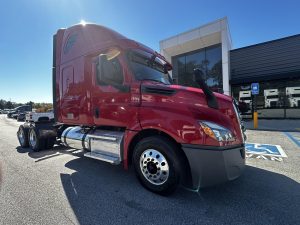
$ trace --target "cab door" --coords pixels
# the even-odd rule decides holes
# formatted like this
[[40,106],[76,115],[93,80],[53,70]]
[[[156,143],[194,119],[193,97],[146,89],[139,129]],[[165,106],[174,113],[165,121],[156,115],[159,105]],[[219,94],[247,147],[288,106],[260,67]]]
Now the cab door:
[[92,71],[93,79],[93,90],[91,93],[91,110],[95,126],[112,126],[117,127],[130,128],[134,122],[138,122],[137,115],[137,109],[132,107],[130,104],[130,82],[126,74],[126,70],[122,64],[122,57],[120,52],[116,52],[116,50],[108,50],[95,58]]

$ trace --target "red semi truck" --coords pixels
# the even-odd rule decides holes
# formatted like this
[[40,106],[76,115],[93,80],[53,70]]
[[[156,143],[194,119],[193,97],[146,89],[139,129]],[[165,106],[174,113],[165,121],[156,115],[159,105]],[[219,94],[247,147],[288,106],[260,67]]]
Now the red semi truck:
[[114,31],[105,27],[93,24],[83,25],[79,24],[66,29],[59,29],[53,38],[53,93],[54,119],[42,118],[36,122],[27,122],[19,127],[17,135],[21,146],[31,148],[35,151],[52,148],[55,143],[60,143],[74,149],[81,149],[85,151],[84,156],[111,163],[116,165],[122,163],[125,169],[133,164],[137,176],[142,185],[153,192],[165,195],[173,192],[180,183],[195,189],[235,179],[240,176],[245,166],[244,132],[242,127],[237,109],[231,97],[210,91],[201,77],[201,70],[195,70],[195,79],[202,89],[181,86],[173,84],[168,72],[172,67],[163,56],[142,44],[129,39]]

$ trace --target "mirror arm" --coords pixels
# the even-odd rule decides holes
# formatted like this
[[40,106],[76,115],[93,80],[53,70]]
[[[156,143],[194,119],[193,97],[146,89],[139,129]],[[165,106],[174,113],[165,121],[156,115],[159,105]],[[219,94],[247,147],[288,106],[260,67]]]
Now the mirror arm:
[[195,68],[197,69],[194,69],[194,77],[195,81],[200,87],[203,91],[206,97],[207,103],[207,105],[211,108],[218,109],[219,107],[218,102],[214,94],[209,88],[203,79],[203,72],[199,68]]

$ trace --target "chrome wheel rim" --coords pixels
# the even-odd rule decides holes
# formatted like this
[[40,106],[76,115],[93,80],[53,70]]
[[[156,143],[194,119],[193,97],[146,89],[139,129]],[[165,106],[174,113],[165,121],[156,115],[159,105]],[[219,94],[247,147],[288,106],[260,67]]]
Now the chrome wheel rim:
[[156,150],[152,149],[146,149],[142,154],[140,158],[140,168],[143,175],[149,182],[155,185],[160,185],[164,184],[167,180],[169,176],[169,166],[167,161],[163,154]]
[[32,129],[30,132],[30,136],[29,134],[30,138],[29,136],[30,145],[33,147],[37,146],[36,145],[36,135],[34,131]]
[[18,137],[21,145],[23,145],[25,141],[25,137],[23,129],[20,129],[18,133]]

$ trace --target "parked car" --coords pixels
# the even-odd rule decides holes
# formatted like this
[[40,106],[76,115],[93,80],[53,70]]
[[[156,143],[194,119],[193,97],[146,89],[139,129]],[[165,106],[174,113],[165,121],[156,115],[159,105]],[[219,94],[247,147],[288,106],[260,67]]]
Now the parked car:
[[7,115],[8,118],[12,118],[17,119],[17,118],[20,113],[29,112],[27,111],[32,111],[32,107],[28,105],[21,105],[23,106],[19,106],[10,111]]
[[17,112],[13,114],[12,114],[11,118],[16,119],[18,118],[19,113]]
[[26,113],[20,113],[17,118],[17,121],[25,121]]
[[32,122],[36,122],[40,120],[52,120],[54,119],[54,115],[53,111],[48,111],[50,112],[40,113],[32,112],[28,112],[25,116],[25,121]]
[[16,111],[11,111],[7,113],[7,117],[10,118],[12,118],[14,113],[15,115],[16,113]]

